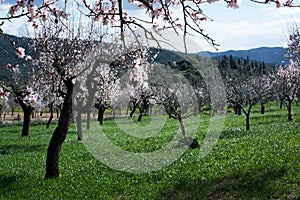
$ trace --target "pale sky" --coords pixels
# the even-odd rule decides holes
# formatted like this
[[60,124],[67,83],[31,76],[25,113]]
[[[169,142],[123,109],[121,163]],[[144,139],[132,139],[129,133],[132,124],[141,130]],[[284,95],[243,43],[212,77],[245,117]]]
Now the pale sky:
[[254,48],[264,46],[286,46],[287,40],[287,36],[289,32],[289,28],[296,23],[296,24],[300,25],[300,8],[276,8],[276,4],[271,4],[267,5],[254,3],[247,0],[243,0],[239,9],[234,10],[232,9],[226,9],[226,4],[222,2],[211,4],[204,7],[203,11],[215,21],[211,22],[205,22],[203,27],[220,45],[220,51],[233,49],[233,50]]
[[[248,0],[243,0],[239,9],[226,8],[226,3],[221,1],[216,3],[208,4],[203,4],[202,8],[204,13],[214,21],[207,20],[202,22],[202,27],[209,36],[216,40],[216,43],[220,45],[219,51],[248,49],[265,46],[272,47],[276,46],[285,47],[287,42],[287,36],[289,32],[289,27],[296,23],[296,24],[300,25],[300,8],[276,8],[276,4],[265,5],[253,3]],[[5,33],[16,35],[24,35],[26,29],[24,25],[25,18],[23,19],[18,19],[7,22],[2,27]],[[215,51],[208,43],[199,37],[190,39],[194,40],[192,44],[200,47],[202,50]],[[0,3],[0,16],[5,16],[9,7],[6,3]],[[16,0],[6,0],[7,4]]]

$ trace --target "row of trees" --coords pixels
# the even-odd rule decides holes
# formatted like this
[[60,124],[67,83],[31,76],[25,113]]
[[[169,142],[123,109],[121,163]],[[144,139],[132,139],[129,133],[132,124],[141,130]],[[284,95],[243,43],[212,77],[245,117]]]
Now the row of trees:
[[[143,116],[147,114],[155,105],[159,105],[163,106],[170,117],[181,120],[181,114],[176,113],[181,111],[181,106],[175,98],[176,90],[186,90],[183,85],[178,84],[171,94],[165,83],[158,84],[148,80],[150,76],[154,81],[153,68],[159,68],[158,64],[151,66],[147,60],[146,50],[141,57],[145,57],[142,62],[140,58],[134,60],[132,64],[134,68],[127,67],[127,73],[120,77],[120,71],[115,69],[125,68],[128,64],[118,60],[118,64],[114,61],[97,72],[99,62],[94,64],[93,72],[86,70],[84,78],[88,80],[87,85],[76,88],[80,95],[75,98],[78,105],[94,105],[94,107],[82,107],[80,112],[85,114],[88,109],[87,118],[97,109],[98,116],[98,120],[102,125],[105,110],[111,109],[114,116],[118,115],[118,111],[126,109],[129,119],[138,111],[138,121],[141,121]],[[292,120],[292,104],[295,99],[299,97],[299,82],[300,72],[296,62],[291,61],[290,66],[281,66],[277,68],[266,68],[264,64],[254,64],[247,59],[242,61],[238,59],[224,57],[217,64],[221,72],[226,88],[228,105],[233,108],[237,114],[245,113],[246,121],[246,129],[250,130],[250,118],[251,110],[255,104],[261,104],[261,113],[263,114],[265,109],[264,105],[269,101],[279,100],[281,106],[285,105],[288,113],[288,120]],[[47,94],[42,100],[40,95],[34,92],[32,88],[27,87],[23,94],[14,90],[15,96],[22,100],[20,105],[24,112],[24,127],[23,136],[28,135],[30,115],[34,109],[41,111],[47,106],[50,111],[49,123],[53,117],[53,107],[61,107],[63,100],[63,96],[57,93],[53,81],[51,86],[50,82],[42,83],[41,74],[39,79],[37,79],[35,74],[34,79],[41,81],[38,84],[44,85],[42,93]],[[204,106],[212,108],[209,92],[207,90],[205,82],[198,71],[197,76],[189,80],[189,84],[193,84],[193,94],[195,94],[193,113],[198,114]],[[12,96],[9,92],[5,93],[2,85],[2,96],[7,96],[5,102],[15,107],[17,99]],[[182,66],[188,65],[193,66],[188,61],[184,60],[174,63],[167,63],[173,68],[187,68]],[[88,98],[84,92],[95,92],[93,98]],[[190,78],[189,75],[183,74],[182,77]],[[77,114],[79,122],[82,114]],[[78,130],[82,130],[78,123]],[[169,100],[173,95],[173,101]],[[79,138],[83,137],[79,132]],[[166,73],[170,73],[172,68]],[[178,70],[176,73],[181,74]],[[293,54],[289,51],[289,55]],[[122,67],[116,65],[122,65]]]

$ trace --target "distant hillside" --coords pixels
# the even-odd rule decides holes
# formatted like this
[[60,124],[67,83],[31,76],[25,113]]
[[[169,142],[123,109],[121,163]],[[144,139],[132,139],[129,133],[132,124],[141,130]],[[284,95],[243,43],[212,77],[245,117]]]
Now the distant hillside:
[[285,48],[279,47],[261,47],[259,48],[252,49],[246,50],[231,50],[223,52],[200,52],[199,55],[204,55],[208,53],[212,58],[221,58],[224,56],[228,56],[232,55],[233,57],[240,58],[245,58],[249,57],[250,60],[268,63],[271,64],[276,64],[278,65],[287,63],[284,55],[285,55],[287,51]]
[[[27,38],[22,38],[10,35],[8,35],[0,34],[0,80],[5,81],[11,78],[11,75],[7,67],[6,68],[7,64],[13,64],[11,65],[20,64],[25,64],[24,59],[19,58],[16,54],[15,49],[17,47],[22,47],[26,50],[24,51],[32,56],[33,56],[33,54],[30,50],[29,52],[29,48],[28,44],[30,40]],[[22,74],[26,74],[28,69],[21,67],[20,70]],[[14,45],[11,44],[14,43]]]
[[[231,55],[235,59],[247,59],[251,61],[263,62],[266,64],[283,64],[285,60],[286,49],[279,47],[263,47],[259,48],[245,50],[237,50],[239,51],[232,50],[224,52],[201,52],[196,55],[203,56],[209,56],[215,59],[221,59],[225,56],[229,57]],[[0,35],[0,80],[4,81],[10,79],[10,74],[7,68],[5,67],[8,63],[13,64],[18,64],[24,62],[24,60],[17,57],[14,48],[19,46],[24,47],[27,52],[34,57],[36,57],[36,53],[30,52],[28,47],[28,43],[31,40],[27,38],[21,38],[13,36],[5,35]],[[189,69],[180,69],[187,66],[179,62],[183,60],[183,55],[177,52],[161,49],[163,50],[159,50],[152,48],[150,50],[150,54],[154,55],[159,52],[155,60],[155,61],[160,63],[173,62],[173,63],[178,62],[174,67],[179,67],[179,70],[185,70],[189,71]],[[21,74],[25,75],[30,68],[20,67]],[[10,40],[16,42],[15,47],[10,44]],[[192,72],[187,72],[190,74]],[[8,39],[4,37],[10,38]]]

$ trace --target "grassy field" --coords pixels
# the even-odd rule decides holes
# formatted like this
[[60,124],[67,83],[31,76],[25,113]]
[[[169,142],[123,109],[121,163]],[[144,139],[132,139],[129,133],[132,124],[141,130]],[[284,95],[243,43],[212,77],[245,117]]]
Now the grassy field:
[[[21,126],[4,126],[0,128],[0,199],[136,199],[300,199],[300,114],[299,107],[293,106],[294,121],[288,123],[286,110],[279,110],[277,105],[267,105],[265,115],[260,114],[257,107],[251,115],[251,131],[245,131],[245,116],[238,116],[228,113],[225,122],[225,126],[217,144],[210,153],[204,159],[198,160],[199,148],[193,150],[189,149],[175,162],[159,171],[148,173],[133,174],[112,169],[104,165],[90,154],[82,143],[77,141],[76,128],[72,126],[62,149],[60,161],[60,168],[61,178],[54,180],[43,180],[47,146],[55,125],[47,130],[44,125],[31,125],[31,135],[27,137],[21,137]],[[148,152],[160,148],[171,139],[178,125],[175,120],[168,120],[158,137],[147,139],[136,139],[123,133],[116,126],[114,120],[105,120],[103,128],[110,139],[127,150]],[[197,132],[197,136],[201,143],[201,139],[205,135],[209,119],[209,115],[200,115],[200,125]],[[150,122],[149,118],[145,118],[142,125],[146,126]]]

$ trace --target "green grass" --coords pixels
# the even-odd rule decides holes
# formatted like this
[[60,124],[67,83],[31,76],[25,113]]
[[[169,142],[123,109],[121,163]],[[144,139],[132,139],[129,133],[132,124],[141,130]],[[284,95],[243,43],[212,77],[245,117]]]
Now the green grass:
[[[137,199],[300,199],[300,112],[298,107],[293,107],[293,121],[288,123],[286,110],[279,110],[277,104],[268,104],[264,115],[259,114],[259,108],[255,107],[251,116],[251,131],[245,131],[245,117],[228,113],[225,122],[225,126],[217,144],[207,156],[199,160],[199,148],[193,150],[189,149],[178,159],[170,165],[156,172],[142,173],[131,173],[114,170],[106,166],[92,156],[81,142],[77,141],[76,128],[72,126],[62,149],[60,160],[60,170],[61,178],[54,180],[44,180],[46,152],[49,140],[56,125],[47,130],[44,125],[38,124],[31,126],[31,133],[29,137],[20,137],[22,127],[17,125],[11,126],[4,126],[0,128],[0,199]],[[151,152],[161,148],[175,136],[179,124],[174,120],[167,119],[166,123],[159,134],[152,138],[136,138],[125,133],[116,126],[116,122],[112,120],[104,120],[103,130],[109,139],[122,148],[134,152]],[[197,133],[197,137],[200,141],[204,138],[208,125],[209,115],[200,115],[200,123]],[[151,122],[147,116],[141,124],[137,124],[135,117],[133,121],[136,126],[147,127]]]

